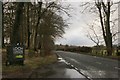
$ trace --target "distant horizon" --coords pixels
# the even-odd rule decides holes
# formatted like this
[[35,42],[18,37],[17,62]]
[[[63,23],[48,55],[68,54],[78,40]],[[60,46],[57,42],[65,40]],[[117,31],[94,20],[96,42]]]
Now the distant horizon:
[[[98,45],[92,45],[94,46],[89,45],[91,46],[87,45],[74,45],[64,44],[60,44],[62,45],[66,46],[64,45],[73,46],[80,47],[78,46],[83,47],[93,47]],[[113,44],[113,46],[118,46],[118,44]],[[59,44],[54,44],[57,45],[61,45]],[[105,46],[105,45],[104,44],[104,46]]]
[[[64,45],[75,46],[83,46],[92,47],[96,45],[91,46],[93,45],[76,45],[66,44],[62,44],[60,45]],[[55,43],[55,45],[59,45],[61,44]]]

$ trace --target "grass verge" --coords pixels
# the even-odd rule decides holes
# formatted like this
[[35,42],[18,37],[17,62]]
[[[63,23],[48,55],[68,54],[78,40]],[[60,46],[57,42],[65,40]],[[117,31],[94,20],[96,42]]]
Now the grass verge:
[[24,64],[26,65],[23,66],[19,65],[15,65],[5,66],[5,65],[3,62],[2,69],[3,77],[5,74],[5,76],[13,74],[17,74],[16,73],[18,74],[29,73],[33,70],[39,67],[43,67],[45,65],[51,64],[57,61],[57,56],[55,54],[51,54],[51,55],[44,57],[39,56],[35,57],[36,56],[30,57],[27,56],[29,55],[25,55],[25,59]]

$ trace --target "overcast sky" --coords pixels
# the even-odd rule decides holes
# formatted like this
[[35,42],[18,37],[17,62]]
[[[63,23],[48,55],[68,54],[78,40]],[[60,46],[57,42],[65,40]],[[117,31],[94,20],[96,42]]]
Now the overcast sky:
[[[70,22],[69,28],[65,30],[65,35],[64,33],[63,38],[59,38],[55,40],[57,41],[54,43],[58,44],[62,44],[66,45],[66,44],[70,45],[85,46],[93,46],[96,44],[90,40],[87,36],[88,32],[91,34],[94,32],[91,33],[90,30],[89,26],[86,24],[90,24],[90,25],[94,22],[95,22],[96,19],[99,20],[99,15],[94,13],[94,14],[89,13],[91,12],[86,11],[83,13],[79,12],[81,11],[85,8],[81,7],[80,8],[80,4],[83,2],[77,1],[76,2],[72,0],[74,2],[63,2],[62,5],[66,5],[70,4],[72,8],[69,12],[70,13],[72,17],[68,20],[67,21],[69,24]],[[96,21],[96,25],[94,26],[95,30],[99,35],[101,38],[102,36],[101,27],[97,27],[100,26],[100,22],[98,21]],[[116,10],[116,12],[115,13],[111,15],[111,20],[118,18],[118,10]],[[112,33],[117,32],[118,30],[118,24],[116,24],[115,27],[112,28]],[[111,11],[112,10],[118,9],[118,5],[114,5],[111,7]],[[63,18],[66,18],[66,15],[63,15]],[[119,42],[117,41],[116,41],[115,44]],[[102,37],[102,41],[103,43],[103,39]],[[90,2],[93,3],[94,5],[94,2]]]
[[[95,18],[94,15],[89,14],[91,13],[85,13],[83,14],[80,12],[83,8],[80,7],[81,2],[62,2],[65,4],[71,4],[71,7],[74,8],[70,10],[70,13],[72,17],[66,22],[70,23],[69,26],[70,27],[65,30],[65,35],[64,33],[63,38],[61,38],[57,39],[55,43],[58,44],[66,44],[70,45],[85,46],[91,46],[96,45],[85,35],[87,35],[88,27],[87,28],[86,24],[91,23],[92,23],[93,19]],[[66,17],[66,15],[62,16],[65,17]]]

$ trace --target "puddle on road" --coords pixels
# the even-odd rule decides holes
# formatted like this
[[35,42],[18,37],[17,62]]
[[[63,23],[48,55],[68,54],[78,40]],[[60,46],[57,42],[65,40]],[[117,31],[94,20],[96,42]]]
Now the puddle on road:
[[68,78],[86,78],[77,71],[70,66],[69,65],[71,64],[67,62],[62,58],[58,58],[58,62],[62,62],[68,65],[70,67],[64,69],[64,73],[65,71],[64,76],[68,76]]
[[75,70],[74,69],[70,69],[66,68],[65,71],[65,75],[70,77],[71,78],[85,78],[85,77]]
[[[72,78],[78,78],[78,80],[81,78],[84,78],[84,80],[86,80],[85,77],[79,73],[79,72],[74,69],[73,70],[73,66],[72,68],[69,63],[68,63],[63,59],[62,58],[58,58],[58,63],[51,65],[53,66],[49,65],[48,66],[43,68],[44,69],[39,69],[32,73],[31,78],[70,78],[68,79],[72,80]],[[65,64],[67,63],[67,65]]]

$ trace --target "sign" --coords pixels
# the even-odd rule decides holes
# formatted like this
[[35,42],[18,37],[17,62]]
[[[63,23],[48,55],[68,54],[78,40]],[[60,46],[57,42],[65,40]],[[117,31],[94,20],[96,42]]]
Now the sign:
[[24,63],[24,46],[18,45],[14,45],[16,46],[8,46],[7,51],[7,58],[6,65],[8,65],[11,64],[9,65],[14,64],[19,64],[23,65]]
[[13,47],[13,54],[23,54],[23,47]]

